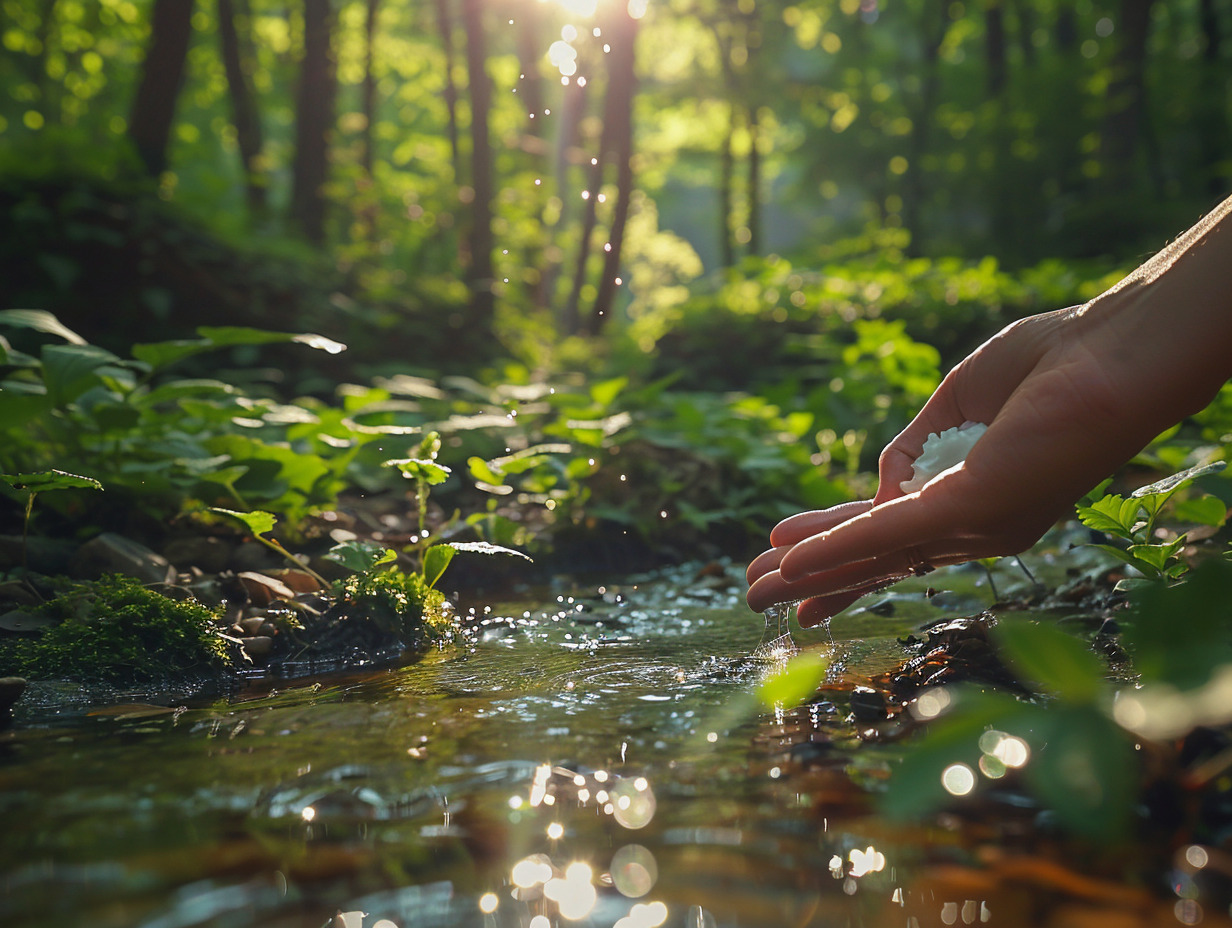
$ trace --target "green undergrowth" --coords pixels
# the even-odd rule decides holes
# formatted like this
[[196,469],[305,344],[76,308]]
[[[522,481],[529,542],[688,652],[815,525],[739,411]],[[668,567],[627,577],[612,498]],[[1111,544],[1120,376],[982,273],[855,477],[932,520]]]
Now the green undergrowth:
[[34,634],[0,634],[0,675],[15,675],[35,679],[66,679],[121,684],[167,682],[185,675],[217,673],[232,664],[227,642],[218,633],[218,614],[198,602],[175,600],[149,589],[133,578],[111,575],[96,582],[72,586],[32,612],[36,624],[46,626]]
[[441,592],[429,586],[419,573],[403,573],[395,567],[353,575],[341,582],[336,591],[347,608],[353,607],[356,615],[362,615],[386,632],[395,636],[409,646],[422,646],[446,640],[457,630],[446,599]]

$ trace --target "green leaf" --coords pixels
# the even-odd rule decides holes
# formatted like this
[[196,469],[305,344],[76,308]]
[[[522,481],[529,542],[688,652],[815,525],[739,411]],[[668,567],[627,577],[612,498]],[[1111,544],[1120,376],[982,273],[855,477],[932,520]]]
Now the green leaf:
[[787,709],[793,708],[815,693],[824,679],[829,666],[829,659],[816,651],[804,651],[792,657],[781,670],[764,680],[758,690],[759,699],[769,709],[780,707]]
[[607,408],[620,394],[628,386],[629,378],[622,376],[591,385],[589,393],[594,402],[602,407]]
[[74,345],[86,345],[85,339],[66,327],[51,313],[44,310],[30,309],[11,309],[0,311],[0,325],[8,325],[21,328],[27,328],[55,335]]
[[423,479],[430,485],[437,485],[444,482],[451,472],[450,468],[425,459],[407,458],[405,459],[395,459],[384,461],[382,466],[397,468],[406,479]]
[[1077,506],[1077,513],[1081,522],[1089,528],[1128,539],[1133,537],[1133,529],[1140,503],[1136,500],[1128,501],[1118,495],[1112,494],[1095,501],[1089,506]]
[[212,327],[204,326],[197,329],[198,335],[207,340],[212,348],[292,342],[297,343],[332,354],[340,353],[346,349],[345,345],[320,335],[309,333],[300,334],[277,332],[246,327]]
[[183,359],[202,352],[241,345],[257,345],[294,342],[336,354],[346,349],[345,345],[319,335],[276,332],[246,327],[200,327],[196,330],[201,338],[194,340],[179,340],[133,345],[132,355],[157,370]]
[[103,486],[99,481],[93,478],[75,475],[64,471],[54,469],[49,471],[26,474],[0,474],[0,479],[15,489],[38,493],[50,490],[84,488],[102,490]]
[[1192,467],[1135,490],[1130,496],[1137,498],[1155,494],[1167,494],[1179,489],[1197,479],[1210,474],[1217,473],[1225,469],[1226,461],[1214,461]]
[[1047,709],[1022,703],[1004,693],[949,689],[955,704],[948,714],[930,723],[920,741],[913,742],[898,768],[893,773],[881,802],[882,811],[890,817],[918,817],[955,800],[942,786],[942,774],[950,765],[963,763],[973,772],[978,771],[981,754],[979,740],[986,730],[994,728],[1015,734],[1029,728],[1031,719],[1046,716]]
[[440,578],[456,554],[456,547],[451,544],[438,544],[430,547],[425,551],[423,561],[423,577],[427,587],[432,588]]
[[529,562],[533,562],[532,558],[520,551],[486,542],[480,541],[478,542],[450,542],[450,546],[456,551],[482,554],[487,555],[508,555],[521,558]]
[[258,510],[251,512],[242,512],[216,507],[208,507],[210,511],[233,517],[241,522],[251,531],[254,536],[262,536],[271,531],[277,523],[277,517],[272,513]]
[[1172,586],[1156,583],[1132,590],[1130,614],[1124,623],[1123,640],[1144,683],[1166,683],[1182,690],[1200,687],[1221,664],[1232,663],[1232,564],[1220,558],[1209,558],[1190,571],[1185,581]]
[[1069,831],[1104,842],[1115,840],[1123,835],[1134,812],[1140,760],[1128,735],[1095,706],[1056,707],[1041,715],[1031,731],[1023,736],[1031,746],[1032,755],[1025,768],[1026,781],[1038,798],[1056,811],[1059,820]]
[[1037,623],[1027,619],[1006,617],[1000,620],[993,630],[993,636],[1008,664],[1024,679],[1039,684],[1043,689],[1073,703],[1086,703],[1096,698],[1104,686],[1105,669],[1103,664],[1083,641],[1050,624]]
[[1129,554],[1137,559],[1139,563],[1146,564],[1158,571],[1163,571],[1169,562],[1184,545],[1184,535],[1167,544],[1149,544],[1131,545],[1128,550]]
[[100,381],[96,372],[98,368],[117,363],[121,360],[112,353],[98,347],[84,344],[44,345],[41,354],[44,379],[50,399],[54,405],[59,406],[72,402]]
[[23,426],[29,421],[40,417],[52,409],[51,401],[45,393],[31,392],[19,392],[6,385],[0,391],[0,429],[13,429]]
[[375,568],[395,561],[397,556],[395,551],[372,542],[361,540],[353,540],[336,544],[323,557],[358,573],[367,573]]
[[469,471],[473,479],[482,483],[494,486],[498,486],[504,483],[504,474],[493,467],[488,461],[476,456],[471,456],[467,462]]
[[1172,517],[1177,521],[1184,523],[1219,527],[1226,523],[1228,509],[1227,504],[1217,497],[1208,495],[1179,501],[1172,509]]

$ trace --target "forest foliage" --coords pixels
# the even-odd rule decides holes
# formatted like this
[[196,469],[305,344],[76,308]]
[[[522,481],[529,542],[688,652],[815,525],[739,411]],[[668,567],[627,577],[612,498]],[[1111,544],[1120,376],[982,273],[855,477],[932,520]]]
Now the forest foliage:
[[[452,503],[464,472],[483,494],[474,518],[488,520],[512,501],[543,508],[545,522],[633,524],[640,535],[726,523],[751,531],[795,506],[824,504],[866,490],[876,452],[917,410],[948,365],[1009,319],[1086,299],[1212,203],[1226,182],[1228,13],[1221,0],[1091,2],[918,0],[663,0],[432,0],[0,0],[0,209],[0,301],[6,309],[44,310],[72,336],[16,321],[4,330],[6,471],[66,468],[155,500],[262,505],[293,521],[330,504],[345,487],[388,485],[381,461],[409,452],[389,435],[439,431],[455,475],[438,496]],[[352,348],[329,356],[268,343],[261,331],[315,332]],[[165,347],[181,341],[220,350],[208,360]]]

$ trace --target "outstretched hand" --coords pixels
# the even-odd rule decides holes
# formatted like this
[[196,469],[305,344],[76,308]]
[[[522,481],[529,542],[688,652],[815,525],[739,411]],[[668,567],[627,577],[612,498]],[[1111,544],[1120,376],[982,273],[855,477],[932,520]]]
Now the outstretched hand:
[[[1077,307],[1026,318],[1008,326],[955,367],[909,426],[886,447],[879,460],[879,488],[874,499],[794,515],[771,531],[771,548],[749,564],[747,603],[757,612],[777,603],[802,601],[797,614],[802,626],[816,625],[839,612],[863,595],[918,570],[984,557],[1017,553],[1030,546],[1085,493],[1179,418],[1204,406],[1222,381],[1217,374],[1188,379],[1169,376],[1174,364],[1194,361],[1185,345],[1169,351],[1166,326],[1177,324],[1142,311],[1139,287],[1131,285],[1104,296],[1116,312]],[[970,420],[989,425],[966,459],[914,493],[904,494],[899,483],[909,479],[927,436]],[[1146,382],[1143,365],[1161,367],[1165,384]]]

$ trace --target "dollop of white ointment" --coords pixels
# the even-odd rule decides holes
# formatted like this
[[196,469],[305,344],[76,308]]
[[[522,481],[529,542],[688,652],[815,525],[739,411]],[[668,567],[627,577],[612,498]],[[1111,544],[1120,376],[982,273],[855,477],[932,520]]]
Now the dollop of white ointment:
[[923,488],[940,474],[964,460],[987,429],[985,424],[967,420],[960,426],[953,427],[938,433],[929,433],[921,453],[913,463],[913,477],[900,483],[903,493],[911,493]]

